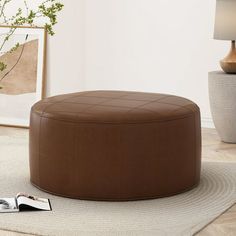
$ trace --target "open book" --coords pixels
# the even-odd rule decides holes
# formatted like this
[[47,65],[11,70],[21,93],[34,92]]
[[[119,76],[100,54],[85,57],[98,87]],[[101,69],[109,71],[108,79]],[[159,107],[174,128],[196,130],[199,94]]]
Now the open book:
[[0,213],[14,212],[32,210],[40,210],[49,211],[53,210],[51,208],[50,199],[40,198],[23,193],[19,193],[13,198],[0,198]]

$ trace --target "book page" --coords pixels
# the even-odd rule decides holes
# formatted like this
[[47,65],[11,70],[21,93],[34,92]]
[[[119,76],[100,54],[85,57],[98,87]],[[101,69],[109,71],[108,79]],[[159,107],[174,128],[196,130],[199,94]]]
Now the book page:
[[16,201],[16,199],[14,198],[0,198],[0,213],[15,212],[19,211]]
[[23,208],[26,209],[32,207],[30,208],[35,208],[41,210],[51,211],[51,207],[50,204],[49,199],[34,197],[36,196],[32,196],[25,194],[19,193],[21,194],[17,194],[17,201],[20,211],[22,207]]

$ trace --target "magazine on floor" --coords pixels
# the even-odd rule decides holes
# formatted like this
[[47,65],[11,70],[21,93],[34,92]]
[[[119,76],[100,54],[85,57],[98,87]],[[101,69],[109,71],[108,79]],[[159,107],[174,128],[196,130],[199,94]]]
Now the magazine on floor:
[[49,199],[41,198],[34,196],[29,195],[24,193],[19,193],[15,196],[17,197],[9,198],[0,198],[0,213],[18,212],[21,211],[32,211],[37,210],[50,211],[52,210],[51,206],[50,201]]

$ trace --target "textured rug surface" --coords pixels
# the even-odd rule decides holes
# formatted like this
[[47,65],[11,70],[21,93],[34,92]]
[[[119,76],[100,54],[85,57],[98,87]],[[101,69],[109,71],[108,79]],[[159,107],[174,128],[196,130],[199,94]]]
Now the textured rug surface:
[[58,197],[42,192],[31,185],[29,181],[28,156],[28,146],[27,141],[18,137],[14,137],[0,136],[0,197],[9,197],[13,196],[18,192],[25,192],[43,197],[50,198],[53,210],[52,212],[26,212],[18,213],[0,214],[0,229],[3,229],[40,235],[54,235],[109,236],[118,235],[137,236],[153,236],[172,235],[179,236],[192,235],[201,229],[222,213],[236,202],[236,164],[230,163],[223,163],[203,162],[202,176],[200,185],[196,188],[186,193],[166,198],[144,201],[112,203],[113,202],[98,202],[75,200]]

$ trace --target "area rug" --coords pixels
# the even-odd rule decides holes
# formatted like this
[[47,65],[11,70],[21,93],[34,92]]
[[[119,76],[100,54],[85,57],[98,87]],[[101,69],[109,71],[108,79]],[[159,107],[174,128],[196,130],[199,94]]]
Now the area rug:
[[5,197],[9,197],[13,196],[18,192],[25,192],[47,198],[51,199],[53,212],[33,212],[11,213],[0,214],[0,229],[8,230],[39,235],[59,235],[100,236],[146,236],[193,235],[221,214],[236,202],[236,164],[230,163],[223,163],[203,162],[201,183],[197,188],[185,193],[171,197],[153,200],[130,202],[97,202],[68,199],[55,196],[45,193],[37,189],[30,184],[29,179],[27,141],[17,137],[5,137],[0,137],[0,196]]

